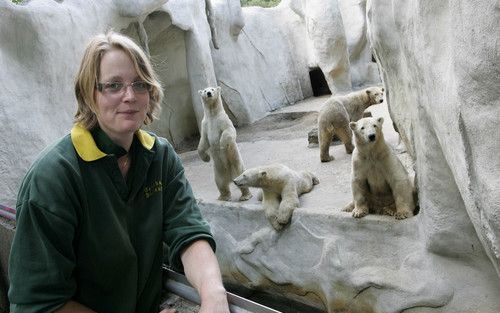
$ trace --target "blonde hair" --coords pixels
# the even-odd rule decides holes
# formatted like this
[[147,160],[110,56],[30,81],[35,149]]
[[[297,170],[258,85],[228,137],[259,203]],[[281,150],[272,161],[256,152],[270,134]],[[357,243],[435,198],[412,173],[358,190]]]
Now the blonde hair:
[[117,49],[124,51],[132,60],[136,71],[141,79],[150,85],[149,98],[150,96],[149,107],[144,124],[149,124],[158,116],[163,95],[162,87],[153,69],[149,59],[140,47],[132,40],[124,35],[110,31],[105,34],[100,34],[92,38],[88,44],[84,53],[75,81],[75,94],[78,106],[74,122],[78,123],[87,129],[91,129],[98,124],[96,115],[97,107],[95,99],[95,92],[100,73],[100,65],[103,55],[110,50]]

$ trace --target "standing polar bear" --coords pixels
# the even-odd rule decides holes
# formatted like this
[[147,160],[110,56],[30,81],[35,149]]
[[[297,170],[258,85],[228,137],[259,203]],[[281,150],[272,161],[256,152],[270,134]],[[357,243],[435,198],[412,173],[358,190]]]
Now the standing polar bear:
[[349,126],[349,122],[355,122],[362,118],[364,111],[370,106],[374,104],[378,104],[383,102],[384,88],[378,87],[371,87],[359,91],[353,92],[343,96],[333,96],[326,101],[319,112],[318,121],[318,132],[320,151],[320,156],[321,162],[329,162],[335,158],[329,154],[329,146],[335,133],[344,144],[347,153],[351,154],[354,147],[352,144],[352,134]]
[[370,212],[395,216],[396,219],[403,219],[413,216],[414,207],[413,188],[406,170],[402,164],[385,141],[382,130],[383,118],[364,118],[349,124],[354,134],[355,147],[352,158],[351,184],[354,202],[347,205],[343,210],[349,212],[355,217],[363,217]]
[[312,190],[314,185],[319,184],[319,180],[311,173],[307,171],[303,171],[297,172],[281,164],[271,164],[273,165],[261,166],[245,170],[241,175],[234,179],[234,183],[238,186],[243,187],[253,187],[262,188],[263,196],[262,203],[266,216],[274,228],[279,231],[290,221],[293,212],[299,205],[299,196]]
[[[236,131],[231,121],[223,108],[221,97],[221,87],[210,87],[198,91],[201,97],[204,108],[204,115],[201,125],[201,135],[198,147],[198,153],[201,159],[205,162],[209,162],[211,156],[213,160],[214,168],[215,181],[220,194],[217,200],[230,201],[231,197],[230,185],[233,179],[244,171],[244,166],[236,141]],[[244,201],[250,199],[252,195],[247,187],[240,187],[241,193],[240,201]],[[210,154],[207,153],[210,148]]]

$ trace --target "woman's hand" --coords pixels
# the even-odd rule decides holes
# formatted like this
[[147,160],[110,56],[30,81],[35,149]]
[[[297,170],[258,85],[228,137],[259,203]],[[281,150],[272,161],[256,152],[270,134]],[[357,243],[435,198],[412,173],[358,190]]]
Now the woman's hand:
[[222,287],[217,289],[213,288],[209,289],[209,293],[205,291],[203,296],[201,302],[199,313],[229,313],[229,307],[227,299],[227,295],[225,289]]
[[189,281],[198,292],[200,296],[201,302],[199,313],[229,313],[229,309],[226,292],[222,282],[220,270],[215,254],[207,241],[203,240],[198,240],[189,245],[182,253],[181,258],[188,281]]

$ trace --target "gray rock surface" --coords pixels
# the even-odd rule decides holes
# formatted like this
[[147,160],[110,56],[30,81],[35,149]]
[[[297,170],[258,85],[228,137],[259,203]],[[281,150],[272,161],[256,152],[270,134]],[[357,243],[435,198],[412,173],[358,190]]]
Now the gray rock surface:
[[[192,0],[91,1],[30,1],[22,5],[0,0],[0,125],[0,204],[13,207],[21,180],[30,164],[44,147],[69,132],[75,108],[72,83],[86,40],[93,35],[112,28],[132,36],[150,54],[166,90],[161,119],[150,128],[179,146],[188,137],[196,136],[203,111],[197,91],[211,85],[221,85],[226,108],[234,123],[241,126],[266,118],[238,131],[241,151],[247,167],[276,162],[317,173],[321,182],[312,192],[301,197],[301,206],[295,212],[290,226],[278,234],[268,224],[256,198],[244,204],[217,202],[211,164],[200,163],[195,151],[181,155],[204,214],[212,223],[225,278],[230,282],[285,296],[331,312],[500,312],[500,172],[500,121],[498,60],[499,4],[491,1],[478,1],[310,0],[284,0],[276,8],[241,8],[238,0],[211,0],[213,16],[206,17],[206,1]],[[308,73],[313,68],[320,67],[333,93],[378,81],[371,46],[387,91],[388,112],[377,106],[372,116],[390,115],[401,135],[401,142],[389,122],[384,123],[386,138],[393,147],[404,147],[410,154],[399,154],[416,173],[419,191],[420,214],[403,222],[384,216],[369,216],[360,220],[338,210],[350,200],[350,158],[339,145],[330,149],[336,160],[327,164],[319,163],[317,149],[307,149],[307,132],[314,127],[316,107],[324,98],[288,106],[313,95]],[[9,235],[2,236],[2,269],[8,251]],[[274,116],[267,114],[285,106],[287,110]]]
[[388,91],[388,101],[391,113],[403,140],[416,162],[420,192],[420,202],[425,211],[423,241],[430,252],[449,257],[463,257],[475,250],[478,237],[496,271],[500,276],[500,157],[500,88],[498,37],[500,30],[500,8],[498,3],[487,1],[460,1],[452,3],[423,0],[397,4],[398,11],[392,11],[396,1],[382,0],[372,0],[367,13],[372,43],[380,62],[383,79]]
[[[360,10],[365,2],[358,4],[344,0],[342,14],[350,24],[346,35],[343,28],[341,12],[337,0],[328,0],[326,10],[318,3],[295,0],[284,0],[278,7],[267,9],[252,7],[242,9],[238,0],[198,0],[84,1],[53,1],[33,0],[20,5],[4,0],[0,2],[0,80],[4,87],[0,97],[0,122],[4,130],[0,143],[4,153],[0,154],[0,204],[15,206],[15,197],[23,175],[38,153],[47,145],[68,132],[76,108],[72,84],[86,41],[93,35],[111,29],[125,33],[135,39],[151,57],[166,92],[160,119],[149,128],[167,138],[177,147],[182,147],[186,141],[198,135],[198,126],[203,115],[203,108],[197,91],[208,86],[220,85],[223,89],[223,99],[228,113],[236,125],[245,125],[263,117],[269,112],[312,96],[309,70],[319,66],[325,74],[332,91],[351,88],[349,58],[354,65],[355,85],[373,81],[372,64],[366,57],[369,50],[366,39],[366,23]],[[345,37],[349,38],[349,48]],[[349,57],[347,47],[352,53]]]
[[160,135],[169,138],[174,145],[179,145],[185,139],[198,134],[197,120],[201,120],[203,110],[197,91],[216,82],[209,44],[210,30],[205,13],[204,3],[196,0],[144,1],[50,1],[34,0],[21,5],[15,5],[11,1],[1,0],[0,7],[0,79],[5,89],[0,93],[0,122],[3,128],[0,143],[3,152],[0,156],[0,204],[15,207],[15,199],[21,180],[29,166],[42,149],[69,131],[76,108],[72,83],[87,40],[93,35],[111,29],[125,33],[135,39],[150,55],[164,87],[166,96],[162,106],[161,119],[150,128]]
[[353,87],[359,87],[368,84],[380,84],[380,78],[377,63],[372,60],[372,49],[367,34],[366,4],[367,0],[339,0],[339,6],[343,21],[349,56],[350,69],[351,79]]
[[333,95],[339,91],[348,91],[352,88],[349,61],[349,56],[347,48],[346,32],[344,28],[343,20],[338,0],[290,0],[290,7],[300,16],[301,16],[305,24],[307,37],[310,41],[299,46],[303,49],[305,44],[310,50],[309,58],[312,62],[316,62],[323,72]]
[[[492,313],[500,310],[500,302],[496,296],[500,290],[500,281],[473,229],[472,223],[459,213],[448,220],[433,219],[448,229],[459,226],[460,230],[441,240],[441,244],[456,247],[464,241],[469,245],[467,251],[456,250],[454,254],[439,253],[438,247],[429,248],[427,242],[434,229],[429,220],[427,202],[420,202],[420,214],[400,222],[389,216],[372,215],[356,220],[349,213],[341,212],[341,208],[352,199],[350,184],[350,157],[342,146],[333,146],[329,149],[335,160],[326,164],[318,161],[319,148],[307,148],[307,132],[315,124],[314,119],[320,106],[327,98],[310,99],[277,111],[255,124],[238,129],[240,151],[247,167],[278,162],[297,170],[306,169],[315,173],[321,182],[311,192],[300,197],[300,207],[294,211],[291,224],[279,233],[270,226],[256,197],[246,202],[236,202],[239,196],[237,189],[233,189],[233,202],[216,201],[217,189],[214,183],[211,164],[201,162],[195,151],[181,154],[188,175],[204,215],[209,221],[218,243],[217,255],[221,263],[225,281],[278,295],[285,295],[289,298],[329,312],[351,312],[355,313],[376,312],[471,312]],[[384,130],[386,141],[398,152],[400,148],[399,137],[393,127],[385,103],[368,108],[374,117],[385,117]],[[407,153],[396,152],[407,168],[412,173],[413,160]],[[449,191],[441,189],[435,191],[445,200]],[[433,171],[440,171],[443,164],[437,163]],[[455,207],[441,206],[442,210],[451,210]],[[445,253],[449,247],[441,247]]]

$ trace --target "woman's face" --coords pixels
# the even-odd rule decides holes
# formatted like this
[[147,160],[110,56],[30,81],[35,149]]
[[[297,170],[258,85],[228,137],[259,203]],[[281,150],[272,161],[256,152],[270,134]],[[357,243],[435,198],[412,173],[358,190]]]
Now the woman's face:
[[105,53],[102,57],[100,67],[100,76],[98,79],[98,87],[95,91],[95,96],[97,107],[97,118],[100,128],[113,140],[118,143],[127,142],[141,126],[145,120],[149,105],[149,88],[139,77],[130,58],[124,51],[118,49],[114,49]]

